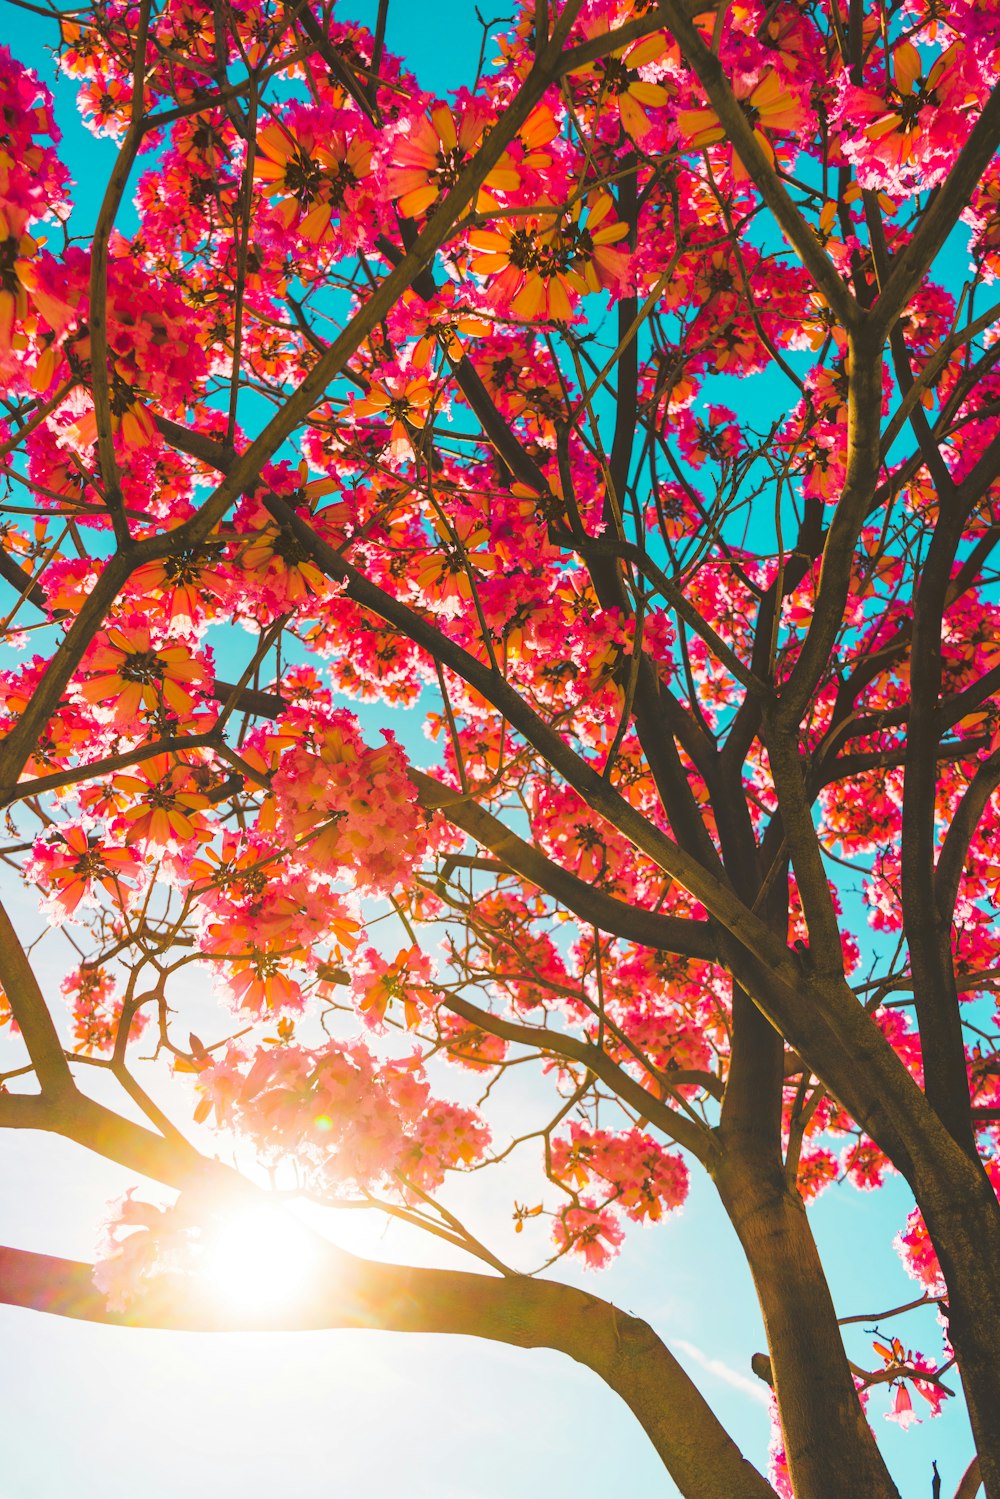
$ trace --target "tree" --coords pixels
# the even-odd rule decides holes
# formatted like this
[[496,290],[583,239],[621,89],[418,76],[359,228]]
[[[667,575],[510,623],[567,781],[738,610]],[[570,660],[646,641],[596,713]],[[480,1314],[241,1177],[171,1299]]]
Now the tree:
[[[76,243],[48,93],[35,76],[0,49],[0,438],[6,494],[0,768],[8,869],[39,893],[56,939],[68,937],[67,1016],[39,984],[10,917],[0,914],[0,980],[18,1061],[4,1073],[0,1124],[59,1133],[176,1191],[176,1202],[120,1204],[98,1267],[4,1249],[2,1299],[78,1317],[166,1326],[237,1325],[198,1279],[219,1224],[271,1198],[219,1157],[237,1148],[271,1166],[279,1191],[368,1206],[423,1228],[482,1263],[469,1273],[369,1264],[322,1244],[321,1287],[286,1323],[453,1331],[570,1353],[623,1395],[685,1496],[896,1495],[862,1405],[880,1383],[905,1427],[915,1393],[936,1410],[960,1378],[979,1454],[959,1493],[1000,1495],[999,1047],[996,1019],[1000,702],[995,548],[1000,537],[1000,306],[990,296],[1000,265],[1000,6],[957,0],[539,2],[518,11],[472,89],[433,98],[385,47],[385,0],[373,34],[321,6],[113,0],[60,16],[58,58],[93,129],[121,143],[92,238]],[[750,1464],[649,1326],[599,1297],[507,1265],[517,1248],[604,1265],[630,1223],[657,1221],[681,1203],[696,1168],[709,1176],[746,1252],[769,1338],[755,1369],[773,1389],[780,1432],[769,1482]],[[945,1351],[927,1354],[881,1332],[866,1368],[850,1362],[804,1203],[842,1178],[875,1189],[892,1171],[913,1191],[900,1253],[943,1319]],[[448,1173],[486,1170],[516,1150],[536,1162],[539,1195],[512,1205],[512,1247],[483,1244],[448,1205]],[[391,733],[372,733],[382,703],[426,714],[435,764],[420,772]],[[511,1136],[488,1122],[511,1077],[535,1071],[539,1110]],[[202,1039],[184,1021],[194,971],[218,984],[215,1030]],[[169,1118],[143,1081],[153,1063],[179,1077]],[[92,1097],[97,1067],[121,1089],[121,1112]],[[115,228],[133,186],[138,228]]]

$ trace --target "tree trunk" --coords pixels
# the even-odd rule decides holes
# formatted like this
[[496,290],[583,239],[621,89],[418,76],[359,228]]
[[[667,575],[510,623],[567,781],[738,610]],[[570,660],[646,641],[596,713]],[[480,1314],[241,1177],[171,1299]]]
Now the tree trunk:
[[723,1201],[746,1254],[763,1315],[790,1472],[796,1499],[900,1499],[868,1426],[848,1366],[832,1299],[800,1196],[787,1186],[783,1172],[736,1150],[731,1140],[716,1180]]
[[948,1293],[949,1336],[956,1353],[981,1467],[982,1481],[987,1499],[1000,1499],[1000,1205],[985,1172],[955,1147],[951,1170],[937,1169],[929,1185],[918,1177],[914,1190],[938,1257]]

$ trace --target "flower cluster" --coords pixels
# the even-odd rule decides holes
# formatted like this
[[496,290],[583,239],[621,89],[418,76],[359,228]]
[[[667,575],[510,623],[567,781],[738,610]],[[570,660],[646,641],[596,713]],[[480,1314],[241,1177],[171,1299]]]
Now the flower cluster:
[[42,253],[42,242],[28,228],[41,220],[68,216],[68,173],[45,138],[58,143],[59,133],[53,119],[51,94],[40,85],[35,75],[15,61],[6,47],[0,47],[0,375],[8,387],[44,389],[47,385],[45,323],[58,330],[67,311],[60,297],[48,298],[39,291],[43,268],[55,267],[54,259]]
[[619,1213],[634,1222],[654,1222],[683,1203],[688,1191],[688,1171],[679,1155],[664,1149],[653,1137],[636,1129],[621,1133],[593,1129],[573,1123],[568,1137],[559,1137],[552,1142],[550,1171],[554,1179],[574,1193],[598,1186],[606,1199],[601,1205],[589,1196],[558,1212],[553,1229],[557,1246],[582,1255],[588,1265],[599,1268],[614,1254],[623,1236],[619,1223]]
[[[72,1014],[74,1048],[84,1055],[111,1051],[119,1040],[119,1031],[122,1025],[123,1003],[112,975],[101,965],[82,964],[63,980],[61,990]],[[149,1019],[141,1010],[133,1013],[128,1026],[129,1040],[141,1034]]]
[[54,829],[52,836],[35,840],[31,862],[26,868],[26,877],[45,890],[48,901],[59,919],[72,916],[83,902],[96,903],[97,891],[102,890],[117,905],[126,906],[134,894],[141,867],[132,850],[101,839],[79,823],[62,822]]
[[220,1059],[211,1061],[196,1075],[200,1101],[198,1118],[213,1113],[216,1121],[249,1141],[266,1161],[292,1157],[326,1190],[350,1194],[410,1182],[426,1191],[439,1185],[445,1172],[479,1160],[489,1143],[489,1132],[470,1109],[430,1098],[430,1089],[417,1056],[378,1063],[364,1044],[332,1042],[315,1051],[292,1044],[262,1047],[250,1055],[233,1045]]
[[424,819],[417,804],[415,787],[406,772],[407,759],[391,734],[384,731],[385,745],[372,749],[363,742],[355,717],[343,709],[323,714],[300,714],[284,719],[282,727],[297,741],[282,753],[272,780],[278,831],[319,869],[347,875],[362,888],[378,893],[395,889],[408,881],[421,856]]

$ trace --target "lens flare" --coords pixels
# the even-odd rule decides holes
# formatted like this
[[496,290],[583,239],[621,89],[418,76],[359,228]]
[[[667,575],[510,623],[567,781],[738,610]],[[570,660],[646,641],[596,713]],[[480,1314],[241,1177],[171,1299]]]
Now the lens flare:
[[321,1252],[314,1236],[287,1211],[269,1202],[237,1210],[205,1232],[200,1274],[204,1287],[216,1303],[234,1313],[265,1316],[302,1308],[318,1285]]

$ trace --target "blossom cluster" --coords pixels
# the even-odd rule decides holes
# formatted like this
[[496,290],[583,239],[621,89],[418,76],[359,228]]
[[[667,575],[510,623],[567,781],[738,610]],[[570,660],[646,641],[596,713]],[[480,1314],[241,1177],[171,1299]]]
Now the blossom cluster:
[[406,772],[406,757],[391,733],[383,730],[384,745],[371,749],[362,740],[353,715],[340,709],[321,717],[314,712],[290,717],[280,726],[296,740],[280,757],[271,781],[276,810],[276,832],[295,847],[308,846],[309,857],[328,870],[351,872],[361,887],[374,891],[390,890],[407,882],[422,854],[425,820],[418,806],[415,787]]
[[433,1099],[418,1055],[378,1062],[365,1044],[332,1042],[314,1051],[294,1044],[266,1046],[250,1054],[235,1045],[197,1072],[197,1085],[201,1098],[197,1117],[213,1115],[218,1125],[234,1130],[255,1146],[263,1158],[274,1163],[291,1156],[320,1188],[339,1194],[366,1193],[397,1181],[430,1191],[439,1186],[447,1170],[469,1165],[481,1158],[491,1139],[487,1128],[470,1108]]
[[[587,1265],[598,1269],[608,1262],[623,1238],[619,1214],[634,1222],[657,1222],[666,1211],[678,1208],[688,1195],[688,1171],[679,1154],[665,1150],[656,1139],[636,1129],[620,1133],[593,1129],[573,1123],[568,1136],[553,1140],[549,1168],[554,1179],[574,1193],[574,1203],[558,1212],[554,1231],[557,1245],[581,1255]],[[606,1198],[601,1205],[591,1197],[576,1198],[577,1192],[596,1187]]]

